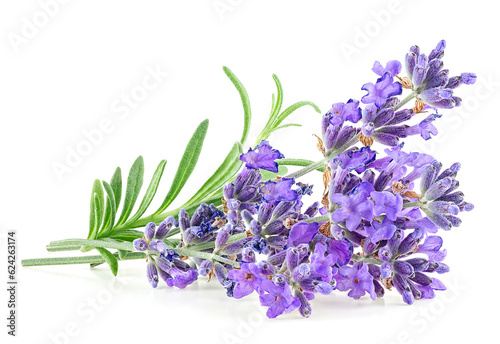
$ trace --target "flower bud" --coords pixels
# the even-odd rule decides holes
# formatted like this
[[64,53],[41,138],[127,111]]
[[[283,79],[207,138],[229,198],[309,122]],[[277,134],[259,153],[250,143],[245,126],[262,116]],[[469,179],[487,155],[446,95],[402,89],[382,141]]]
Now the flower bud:
[[247,237],[242,239],[241,239],[225,246],[226,247],[222,250],[225,254],[229,255],[233,255],[241,253],[246,244],[250,242],[252,239],[251,237]]
[[309,302],[305,296],[301,291],[297,290],[295,292],[295,297],[296,297],[300,300],[299,312],[303,317],[308,318],[311,314],[312,309]]
[[156,288],[158,284],[158,273],[156,265],[151,259],[148,263],[147,268],[147,277],[149,282],[153,288]]
[[392,256],[392,254],[389,248],[385,246],[378,250],[378,256],[380,260],[388,262]]
[[204,260],[199,266],[198,270],[198,274],[202,276],[206,276],[209,275],[213,268],[213,264],[212,261],[207,259],[208,260]]
[[331,294],[334,288],[335,287],[328,283],[321,281],[315,287],[315,291],[323,295],[327,295]]
[[295,204],[295,202],[280,201],[278,204],[274,209],[272,213],[271,219],[277,219],[281,217],[284,214],[292,209]]
[[227,206],[229,210],[236,211],[238,210],[241,203],[239,200],[232,198],[227,202]]
[[282,274],[276,274],[272,279],[273,282],[276,286],[281,287],[285,286],[287,283],[287,277]]
[[393,264],[395,272],[405,277],[409,277],[413,275],[415,273],[412,265],[405,261],[397,260],[393,263]]
[[238,195],[238,200],[241,202],[246,202],[251,200],[257,196],[258,192],[258,188],[256,186],[250,185],[248,185],[244,187]]
[[415,282],[421,285],[426,286],[430,285],[432,282],[432,278],[428,277],[428,276],[421,272],[415,272],[414,277],[413,275],[410,279]]
[[293,271],[297,266],[299,262],[299,252],[296,247],[291,247],[286,250],[286,256],[285,260],[289,271]]
[[168,218],[161,222],[156,231],[155,238],[162,240],[166,237],[172,228],[175,221],[175,219],[173,216],[169,216]]
[[380,266],[380,270],[381,276],[384,280],[385,279],[393,276],[393,265],[387,261]]
[[417,228],[405,238],[403,240],[399,246],[398,251],[397,250],[398,255],[403,255],[410,252],[414,250],[417,245],[420,241],[420,238],[422,234],[422,231],[418,228]]
[[274,266],[278,266],[282,264],[285,260],[286,255],[287,251],[286,250],[275,253],[267,258],[267,261]]
[[423,271],[427,269],[429,265],[429,261],[427,259],[423,258],[411,258],[406,260],[407,263],[411,264],[415,272]]
[[190,226],[189,216],[185,209],[183,208],[182,208],[179,213],[178,220],[179,218],[179,226],[181,233],[187,230]]
[[258,263],[258,266],[261,274],[262,273],[264,275],[269,276],[273,275],[275,273],[275,269],[273,265],[272,265],[268,262],[264,260]]
[[226,244],[230,236],[230,235],[227,229],[226,230],[227,226],[231,226],[232,225],[226,225],[226,227],[223,228],[218,231],[216,235],[215,246],[215,250],[213,251],[217,252],[225,246]]
[[145,251],[148,247],[148,245],[144,239],[140,238],[136,239],[133,242],[134,249],[137,251]]
[[245,247],[242,251],[242,261],[249,263],[254,263],[256,260],[256,256],[254,250],[250,247]]
[[144,235],[145,238],[148,242],[152,240],[155,234],[156,225],[152,222],[151,222],[147,224],[145,228]]
[[225,184],[223,188],[223,195],[226,201],[234,197],[234,187],[233,183],[229,182]]
[[254,235],[256,236],[260,235],[262,231],[262,227],[261,225],[258,221],[254,220],[253,219],[250,223],[249,228],[250,232]]
[[425,200],[431,201],[436,199],[443,195],[452,185],[453,179],[449,177],[440,180],[431,185],[425,194],[424,197]]
[[299,282],[306,278],[310,276],[311,272],[310,270],[310,266],[307,264],[303,263],[293,269],[292,276],[293,280],[296,280],[294,281]]

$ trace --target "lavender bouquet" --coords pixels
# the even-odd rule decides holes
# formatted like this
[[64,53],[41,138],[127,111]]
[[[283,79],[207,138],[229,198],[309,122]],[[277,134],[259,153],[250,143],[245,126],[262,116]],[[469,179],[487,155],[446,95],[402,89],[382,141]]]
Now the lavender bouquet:
[[[447,168],[428,154],[405,151],[402,139],[415,135],[427,140],[438,133],[433,121],[441,117],[441,110],[460,106],[461,100],[453,91],[462,84],[473,84],[477,78],[472,72],[450,77],[448,69],[442,69],[445,41],[441,41],[428,55],[421,53],[418,46],[411,47],[403,63],[393,60],[384,65],[377,61],[371,69],[379,78],[363,85],[361,89],[367,92],[359,101],[351,99],[344,103],[336,103],[318,120],[321,130],[317,146],[324,158],[316,162],[302,159],[288,159],[270,145],[268,139],[274,131],[299,124],[281,124],[289,115],[302,106],[309,106],[321,114],[316,104],[306,101],[298,102],[282,111],[283,93],[279,78],[273,76],[277,86],[277,97],[273,95],[271,113],[253,148],[243,151],[250,130],[251,108],[246,89],[227,67],[224,71],[239,92],[244,110],[244,126],[241,140],[235,143],[220,166],[195,194],[179,209],[169,209],[195,168],[208,127],[208,119],[198,126],[187,146],[171,186],[161,206],[149,216],[144,215],[155,195],[166,164],[165,160],[160,162],[137,210],[132,214],[143,183],[144,163],[140,156],[131,167],[123,196],[121,170],[117,168],[110,181],[96,180],[93,185],[90,204],[90,227],[87,239],[72,239],[50,242],[47,251],[96,250],[100,255],[23,260],[23,266],[71,264],[109,265],[112,273],[117,274],[119,261],[145,258],[147,279],[154,289],[162,279],[170,287],[185,288],[200,278],[220,284],[228,296],[239,299],[255,293],[271,318],[297,310],[304,318],[311,315],[310,301],[318,294],[329,295],[336,290],[356,299],[367,294],[372,300],[383,297],[386,290],[395,289],[409,305],[417,299],[433,299],[436,290],[446,290],[445,285],[434,275],[448,273],[440,230],[449,230],[460,225],[459,212],[472,210],[474,205],[465,202],[456,177],[461,165],[456,163]],[[302,202],[313,196],[313,186],[303,181],[303,176],[317,170],[323,175],[324,188],[307,209]],[[299,170],[289,174],[286,166],[301,166]],[[381,154],[374,150],[373,145],[387,146]],[[118,209],[123,198],[120,216]],[[403,99],[403,88],[408,93]]]

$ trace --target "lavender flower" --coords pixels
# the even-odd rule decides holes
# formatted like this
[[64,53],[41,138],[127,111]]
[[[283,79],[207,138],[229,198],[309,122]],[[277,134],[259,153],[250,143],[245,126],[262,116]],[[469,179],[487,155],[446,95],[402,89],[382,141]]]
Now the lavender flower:
[[292,296],[289,285],[285,283],[277,285],[272,282],[268,280],[264,280],[262,284],[262,288],[263,292],[259,297],[262,306],[269,307],[266,314],[269,318],[275,318],[280,315],[284,313],[289,313],[296,309],[300,307],[300,301],[296,297]]
[[369,182],[362,182],[356,186],[356,188],[348,196],[338,193],[332,195],[330,199],[334,203],[339,205],[340,209],[335,210],[332,214],[332,221],[339,223],[345,220],[347,229],[352,231],[360,224],[362,219],[370,221],[374,218],[373,209],[373,202],[368,198],[371,192],[375,191],[374,187]]
[[263,281],[267,279],[260,272],[258,265],[254,263],[243,263],[240,270],[230,270],[228,274],[229,278],[236,282],[233,292],[233,297],[237,299],[241,298],[250,294],[254,291],[260,292],[260,289]]
[[426,103],[439,108],[445,108],[449,109],[460,105],[461,99],[453,95],[453,90],[462,84],[468,85],[476,83],[476,75],[472,73],[463,73],[459,76],[452,77],[448,77],[449,71],[443,68],[442,58],[447,43],[443,40],[438,43],[435,49],[433,49],[429,55],[421,54],[418,46],[413,46],[410,50],[406,57],[406,68],[409,79],[412,81],[412,88]]
[[402,94],[402,87],[401,83],[393,81],[393,77],[390,72],[386,72],[379,78],[375,84],[371,83],[367,83],[363,85],[361,89],[366,91],[369,93],[361,98],[362,103],[369,104],[374,103],[377,108],[381,108],[389,97]]
[[262,169],[270,171],[276,173],[278,172],[278,164],[275,160],[284,158],[283,154],[281,154],[278,150],[274,149],[270,146],[268,141],[262,139],[261,143],[256,146],[254,151],[251,147],[248,152],[240,155],[240,160],[246,163],[245,164],[246,168],[253,169]]
[[263,195],[263,199],[268,202],[276,200],[281,201],[296,201],[299,195],[296,190],[291,189],[294,184],[294,178],[282,178],[277,182],[270,180],[262,185],[261,190]]
[[358,122],[361,117],[361,110],[359,107],[359,101],[351,99],[349,99],[347,103],[337,103],[333,104],[331,109],[329,110],[327,114],[342,119],[342,121],[349,121],[353,123]]
[[340,268],[338,274],[334,277],[337,281],[337,289],[341,291],[349,291],[348,296],[357,299],[368,293],[372,300],[375,300],[377,296],[375,292],[372,275],[368,272],[368,265],[362,262],[357,262],[352,266],[344,266]]

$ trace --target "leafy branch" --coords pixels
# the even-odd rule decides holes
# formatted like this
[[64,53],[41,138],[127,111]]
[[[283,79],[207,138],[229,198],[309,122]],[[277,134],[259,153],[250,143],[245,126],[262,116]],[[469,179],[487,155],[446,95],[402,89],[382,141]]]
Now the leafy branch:
[[[167,160],[161,160],[156,169],[146,191],[135,212],[133,212],[140,195],[144,180],[144,161],[142,156],[138,157],[131,166],[127,178],[124,194],[123,193],[122,172],[120,166],[116,169],[109,182],[97,179],[93,183],[90,200],[89,231],[86,239],[73,239],[53,242],[46,247],[49,252],[79,250],[84,252],[96,249],[100,256],[36,259],[22,261],[23,266],[90,263],[92,267],[106,262],[115,276],[118,270],[118,260],[138,259],[144,257],[143,253],[133,252],[132,241],[143,236],[143,232],[134,229],[145,225],[150,222],[158,223],[170,216],[177,217],[180,209],[184,208],[191,216],[201,203],[213,203],[216,207],[221,205],[222,191],[223,185],[229,181],[233,181],[242,166],[239,156],[244,152],[243,146],[247,140],[251,125],[251,108],[248,94],[244,86],[229,68],[223,67],[224,72],[238,91],[242,103],[244,119],[242,134],[240,141],[234,143],[221,164],[193,196],[186,201],[181,207],[170,210],[170,206],[180,193],[196,167],[209,126],[208,119],[201,122],[195,130],[186,147],[168,192],[159,208],[150,215],[144,215],[156,195],[159,185],[167,164]],[[285,119],[296,110],[307,105],[313,107],[316,112],[320,113],[319,109],[314,103],[306,101],[298,102],[281,111],[283,100],[283,91],[281,83],[277,76],[273,75],[277,90],[277,96],[273,94],[271,110],[267,123],[258,136],[256,144],[267,138],[275,131],[289,127],[301,125],[296,123],[282,124]],[[263,171],[263,179],[272,179],[279,175],[286,175],[288,170],[285,166],[309,166],[312,161],[297,159],[281,159],[278,173]],[[207,253],[199,252],[193,247],[184,255],[199,256]],[[179,234],[179,230],[174,228],[168,236]],[[111,253],[108,249],[116,249],[117,253]],[[121,204],[121,213],[118,212]]]

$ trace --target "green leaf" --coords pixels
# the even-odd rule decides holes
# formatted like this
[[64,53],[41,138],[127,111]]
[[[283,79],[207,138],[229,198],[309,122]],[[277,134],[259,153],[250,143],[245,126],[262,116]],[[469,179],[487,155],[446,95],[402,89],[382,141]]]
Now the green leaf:
[[213,193],[226,182],[232,178],[237,173],[241,167],[242,163],[239,159],[239,157],[243,152],[241,143],[236,142],[222,163],[215,172],[203,185],[196,193],[183,207],[187,207],[206,198]]
[[120,204],[122,191],[122,185],[121,168],[117,167],[112,177],[110,184],[114,194],[116,209],[117,210]]
[[[88,239],[95,239],[98,231],[100,227],[102,219],[102,210],[101,199],[104,199],[96,192],[98,189],[97,184],[95,181],[94,184],[93,193],[91,199],[90,211],[89,222],[89,230]],[[100,182],[98,181],[100,187]]]
[[277,93],[276,102],[274,106],[273,110],[270,116],[272,121],[274,125],[275,127],[274,120],[278,115],[281,109],[283,101],[283,90],[282,85],[279,79],[276,74],[273,74],[273,78],[276,84],[277,89]]
[[[286,159],[280,159],[275,161],[281,166],[302,166],[304,167],[309,166],[315,163],[314,161],[303,159],[290,159],[284,158]],[[317,171],[322,172],[324,172],[324,166],[322,166],[317,168]]]
[[240,141],[242,145],[244,145],[248,137],[249,132],[251,123],[251,109],[250,102],[248,94],[246,90],[240,81],[229,68],[224,66],[223,69],[225,73],[231,81],[236,88],[239,93],[242,102],[244,113],[244,126],[242,136]]
[[118,255],[120,260],[123,260],[129,252],[130,251],[122,250],[118,250]]
[[208,119],[205,120],[198,126],[190,140],[185,150],[171,186],[162,204],[155,214],[158,214],[162,212],[170,205],[180,192],[190,176],[194,169],[198,160],[208,128],[209,123]]
[[112,206],[110,204],[111,202],[108,196],[106,196],[106,202],[104,206],[104,215],[101,227],[98,232],[98,233],[97,237],[103,230],[109,226],[109,224],[111,216],[111,210]]
[[127,222],[127,224],[133,223],[143,215],[149,206],[155,195],[157,191],[158,186],[164,171],[167,160],[162,160],[159,164],[154,174],[142,201],[137,211]]
[[[97,231],[100,227],[103,217],[102,209],[101,209],[104,205],[104,193],[100,179],[96,179],[93,184],[91,196],[90,208],[89,229],[89,239],[92,234],[97,233]],[[99,211],[96,210],[95,200],[97,197],[99,204]]]
[[302,127],[302,125],[301,124],[291,123],[290,124],[286,124],[275,128],[271,131],[271,133],[281,129],[294,126],[295,127]]
[[118,275],[117,274],[118,268],[118,261],[115,256],[106,249],[104,248],[97,247],[96,249],[100,254],[109,266],[114,276]]
[[284,176],[288,173],[288,169],[284,166],[279,166],[278,169],[278,173],[270,172],[271,171],[262,170],[260,171],[262,175],[262,181],[266,181],[268,180],[275,179],[277,175],[278,176]]
[[99,234],[99,236],[103,236],[105,237],[112,229],[113,228],[116,217],[117,206],[115,201],[114,194],[113,190],[111,185],[104,181],[103,180],[103,185],[107,195],[107,200],[106,205],[107,209],[106,211],[110,210],[110,215],[108,223],[103,225]]
[[115,231],[111,232],[108,237],[117,240],[131,242],[138,238],[142,238],[144,236],[144,232],[142,231],[135,230],[131,229],[123,229],[125,230]]
[[273,78],[275,82],[277,89],[277,94],[276,99],[273,92],[272,99],[272,106],[270,115],[266,124],[258,136],[256,141],[254,145],[259,144],[263,139],[267,139],[272,131],[277,125],[275,123],[282,105],[283,101],[283,91],[281,83],[278,77],[273,73]]
[[301,107],[309,105],[310,106],[314,108],[314,109],[317,113],[321,113],[321,111],[317,105],[312,102],[308,101],[301,101],[292,105],[287,108],[279,115],[275,124],[276,127],[278,125],[292,113]]
[[122,212],[118,221],[117,226],[125,222],[129,216],[132,211],[141,189],[143,183],[144,169],[144,164],[143,157],[139,156],[135,161],[130,170],[127,181],[127,187],[123,207]]

